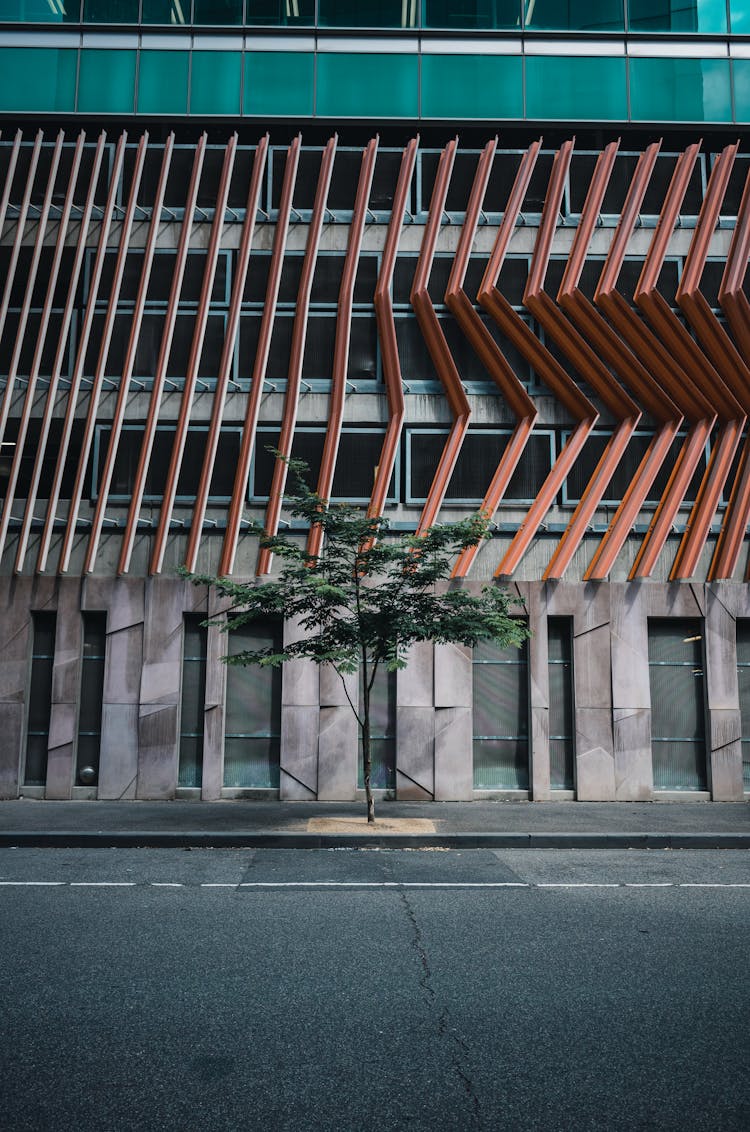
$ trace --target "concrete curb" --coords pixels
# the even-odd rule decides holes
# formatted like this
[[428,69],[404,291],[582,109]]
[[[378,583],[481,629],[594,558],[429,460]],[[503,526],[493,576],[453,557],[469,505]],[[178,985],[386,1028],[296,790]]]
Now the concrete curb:
[[750,849],[750,834],[724,833],[636,833],[454,833],[422,835],[381,834],[377,835],[342,834],[313,834],[302,832],[269,832],[263,833],[184,831],[178,832],[68,831],[1,831],[0,848],[225,848],[324,849],[554,849]]

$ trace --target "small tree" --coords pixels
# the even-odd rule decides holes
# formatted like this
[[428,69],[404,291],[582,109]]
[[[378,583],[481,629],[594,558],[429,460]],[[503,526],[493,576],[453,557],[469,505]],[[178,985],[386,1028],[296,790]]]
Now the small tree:
[[[473,646],[480,640],[494,639],[501,645],[520,645],[528,634],[524,625],[509,615],[509,597],[498,585],[486,586],[477,597],[458,585],[438,591],[437,583],[448,578],[454,556],[488,536],[488,522],[482,515],[431,528],[421,536],[387,537],[388,519],[369,516],[353,505],[332,505],[309,489],[303,477],[307,467],[301,461],[288,461],[297,492],[286,501],[291,515],[323,528],[322,550],[318,556],[309,556],[303,544],[290,535],[261,536],[261,544],[282,560],[276,580],[241,583],[205,575],[187,575],[197,584],[211,584],[232,603],[226,619],[218,622],[226,632],[259,618],[297,618],[304,635],[278,652],[271,648],[250,650],[223,659],[230,664],[276,666],[292,659],[309,659],[318,664],[330,664],[341,678],[361,735],[368,822],[375,821],[371,782],[370,699],[375,677],[381,665],[389,671],[405,668],[408,646],[424,640]],[[344,676],[359,672],[361,680],[361,706],[351,700]]]

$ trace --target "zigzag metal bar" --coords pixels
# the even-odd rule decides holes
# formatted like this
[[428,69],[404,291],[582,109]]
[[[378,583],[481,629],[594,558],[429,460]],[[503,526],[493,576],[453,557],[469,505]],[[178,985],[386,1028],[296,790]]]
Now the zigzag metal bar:
[[434,309],[428,290],[428,284],[455,156],[457,140],[453,140],[445,147],[440,158],[428,216],[410,296],[410,300],[426,344],[444,390],[453,418],[453,422],[439,461],[417,528],[417,534],[421,534],[434,523],[442,503],[468,427],[471,411],[456,365]]
[[[76,294],[85,252],[99,174],[103,157],[106,134],[102,131],[97,141],[88,190],[81,219],[77,243],[68,283],[68,289],[41,425],[36,457],[29,487],[26,497],[26,504],[19,533],[14,568],[15,573],[22,572],[42,471],[43,463],[57,396],[57,392],[75,303]],[[48,292],[51,301],[53,289]]]
[[184,276],[207,140],[207,136],[204,131],[196,147],[186,201],[162,336],[154,376],[147,417],[118,565],[118,574],[125,574],[129,568],[136,532],[138,519],[146,484],[146,479],[154,442],[160,404],[175,327],[178,303]]
[[[322,156],[311,221],[308,231],[298,290],[282,423],[277,447],[280,454],[275,461],[265,520],[265,533],[269,538],[277,534],[288,468],[286,461],[291,455],[296,422],[312,285],[324,219],[338,138],[335,134],[328,142]],[[273,557],[267,548],[261,547],[258,557],[257,575],[269,574]],[[232,573],[237,537],[228,554],[226,540],[222,559],[221,574]]]
[[[550,222],[547,227],[548,237],[543,243],[541,232],[524,295],[524,303],[584,378],[595,390],[603,403],[617,422],[617,426],[581,496],[580,500],[543,576],[544,580],[561,578],[579,545],[640,418],[640,410],[614,379],[593,348],[559,310],[543,288],[549,261],[553,230]],[[607,186],[606,166],[599,166],[586,199],[580,225],[571,252],[571,258],[579,258],[579,242],[584,254]],[[571,141],[564,145],[557,156],[560,162],[560,177],[567,176],[573,145]],[[550,202],[550,216],[559,209],[559,200]]]
[[[29,270],[27,274],[23,300],[3,398],[0,404],[0,443],[4,435],[26,334],[29,313],[48,221],[54,188],[61,155],[64,136],[63,131],[59,131],[54,147],[47,184],[38,223]],[[18,243],[19,234],[22,238],[26,220],[19,219],[18,229],[14,251]],[[6,294],[9,296],[13,278],[12,272],[6,281]],[[30,197],[31,179],[30,178],[26,188]]]
[[134,366],[160,223],[175,134],[170,133],[165,144],[156,192],[134,308],[129,337],[111,428],[104,464],[98,483],[98,496],[83,568],[85,574],[93,571],[127,405],[130,383]]
[[[456,255],[446,291],[445,301],[475,352],[504,397],[516,420],[516,424],[502,454],[480,511],[489,517],[493,516],[522,454],[537,416],[536,407],[474,307],[464,289],[464,280],[497,145],[497,138],[485,148],[478,166]],[[460,553],[452,570],[451,577],[465,576],[478,552],[480,546],[476,544]]]
[[[657,332],[679,369],[681,398],[688,392],[698,408],[692,415],[692,426],[651,524],[640,548],[631,572],[630,578],[650,576],[667,539],[678,511],[704,450],[717,416],[716,405],[724,415],[742,411],[723,385],[716,371],[709,365],[656,288],[669,240],[680,210],[699,149],[697,144],[688,148],[678,160],[634,296],[634,301]],[[700,507],[700,494],[695,505]]]
[[750,407],[750,372],[699,289],[712,233],[717,223],[739,143],[724,149],[713,168],[694,235],[683,268],[682,278],[676,295],[677,303],[696,332],[699,342],[714,365],[741,411],[739,419],[732,411],[731,402],[725,409],[723,397],[718,406],[723,412],[723,421],[718,440],[712,447],[711,460],[685,534],[678,550],[671,574],[672,579],[693,576],[709,533],[711,522],[719,503]]
[[[5,498],[0,510],[0,558],[5,545],[31,414],[36,392],[36,385],[49,324],[52,304],[64,248],[73,201],[73,197],[82,157],[85,133],[80,132],[76,143],[64,202],[59,222],[57,238],[46,291],[39,328],[20,420],[13,459],[5,492]],[[51,172],[49,195],[51,195],[53,176]]]
[[[510,578],[531,542],[598,418],[597,410],[560,365],[551,366],[545,357],[546,366],[538,371],[555,396],[564,404],[577,423],[549,473],[494,575]],[[536,289],[538,281],[543,281],[567,174],[567,163],[560,150],[556,156],[543,208],[541,224],[536,241],[526,290]],[[528,306],[525,292],[524,303]]]
[[22,200],[16,224],[16,233],[12,248],[9,266],[2,297],[0,301],[0,339],[5,329],[11,291],[15,278],[15,274],[21,245],[23,240],[30,201],[43,138],[43,131],[39,130],[36,135],[33,147]]
[[381,450],[368,511],[369,518],[382,515],[388,488],[392,475],[404,422],[405,407],[391,292],[391,288],[400,236],[414,169],[419,139],[411,140],[404,151],[395,193],[390,221],[374,296],[374,302],[389,415],[388,425]]
[[627,490],[627,521],[619,521],[620,508],[607,533],[600,543],[583,577],[587,580],[607,576],[628,534],[657,472],[671,445],[682,417],[676,407],[651,377],[648,371],[627,347],[580,289],[579,283],[605,188],[610,178],[619,144],[615,142],[608,145],[598,160],[591,189],[592,195],[598,182],[601,188],[595,211],[593,198],[590,212],[587,200],[559,291],[557,301],[568,317],[593,344],[599,354],[660,424],[660,432],[651,444]]
[[[317,488],[317,494],[328,501],[331,494],[342,430],[351,329],[353,293],[378,145],[378,137],[369,142],[364,152],[350,230],[337,307],[337,319],[328,423],[325,437]],[[323,531],[319,524],[312,524],[307,541],[307,553],[311,556],[318,556],[321,547]]]
[[255,153],[238,256],[233,276],[232,290],[224,342],[216,382],[210,423],[200,480],[192,515],[190,532],[184,567],[192,572],[195,568],[219,441],[228,385],[231,372],[254,231],[269,143],[269,135],[265,134],[259,143]]
[[[719,292],[719,304],[727,318],[744,363],[750,362],[750,306],[742,288],[750,255],[750,175],[748,173]],[[709,572],[709,578],[729,578],[734,573],[742,547],[750,514],[750,435],[745,440],[740,465],[733,487]],[[750,562],[746,579],[750,581]]]
[[106,368],[133,223],[137,206],[138,192],[145,160],[148,136],[145,132],[138,144],[135,166],[124,219],[122,225],[111,291],[109,297],[95,373],[93,379],[74,485],[58,563],[58,573],[68,571],[89,456],[95,433],[100,396]]
[[229,191],[238,138],[235,132],[227,145],[220,178],[196,319],[170,461],[162,502],[159,522],[155,538],[149,570],[152,575],[161,572],[187,437],[192,403],[205,336],[211,297],[217,265]]
[[114,209],[127,135],[124,131],[118,140],[105,209],[101,223],[99,241],[89,286],[86,308],[82,324],[70,385],[62,435],[36,565],[37,574],[43,572],[46,567],[65,466],[88,344],[94,317],[99,287]]

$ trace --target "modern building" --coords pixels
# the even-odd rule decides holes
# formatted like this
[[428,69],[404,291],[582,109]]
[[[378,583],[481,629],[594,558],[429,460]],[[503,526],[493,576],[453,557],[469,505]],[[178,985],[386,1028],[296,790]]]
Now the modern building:
[[223,666],[222,654],[296,629],[270,625],[229,640],[205,617],[222,614],[214,596],[181,580],[176,567],[251,579],[274,570],[248,526],[295,529],[281,502],[285,466],[268,448],[306,458],[321,494],[386,512],[394,529],[411,531],[484,508],[495,516],[493,539],[455,563],[455,585],[507,584],[533,633],[523,651],[419,646],[405,672],[383,679],[378,691],[378,787],[400,798],[471,799],[477,792],[514,797],[640,800],[675,796],[741,801],[749,783],[750,713],[750,588],[748,584],[750,317],[746,280],[750,242],[750,0],[378,0],[0,0],[0,797],[72,798],[353,798],[358,788],[357,727],[336,677],[300,662],[275,673]]

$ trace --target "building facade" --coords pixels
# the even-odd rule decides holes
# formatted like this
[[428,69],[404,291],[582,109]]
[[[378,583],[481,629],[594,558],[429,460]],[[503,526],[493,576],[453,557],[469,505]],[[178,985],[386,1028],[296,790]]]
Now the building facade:
[[213,594],[182,581],[176,568],[260,581],[275,569],[250,529],[252,520],[308,538],[283,509],[285,464],[271,449],[306,459],[321,495],[358,502],[405,532],[481,510],[493,515],[493,538],[455,563],[451,585],[505,584],[533,633],[522,651],[419,646],[405,671],[382,678],[377,690],[377,786],[391,797],[445,800],[490,796],[630,801],[675,797],[741,801],[750,787],[750,588],[748,584],[750,317],[746,278],[750,245],[750,4],[745,0],[642,0],[350,3],[333,0],[6,0],[0,17],[0,797],[348,799],[360,789],[356,724],[336,674],[296,662],[275,673],[222,665],[223,654],[295,634],[295,625],[264,625],[228,639],[213,622],[223,614]]

